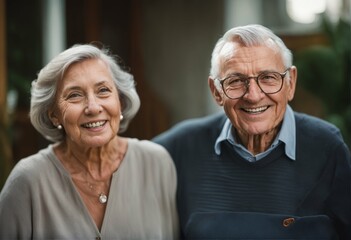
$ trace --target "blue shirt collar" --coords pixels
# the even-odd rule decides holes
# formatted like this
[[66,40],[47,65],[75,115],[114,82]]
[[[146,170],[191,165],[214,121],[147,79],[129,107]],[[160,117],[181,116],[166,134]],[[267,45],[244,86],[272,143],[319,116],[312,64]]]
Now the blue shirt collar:
[[[293,111],[289,105],[288,105],[285,113],[281,129],[272,145],[277,146],[281,142],[285,144],[285,154],[292,160],[296,160],[296,131],[295,120]],[[232,130],[232,125],[229,119],[227,119],[222,129],[222,130],[215,143],[214,149],[216,154],[220,156],[221,150],[221,142],[226,141],[226,140],[234,146],[235,150],[240,152],[244,154],[244,155],[248,155],[248,152],[243,145],[237,143],[232,133],[231,128]],[[271,147],[266,151],[271,151],[272,149]],[[268,155],[264,154],[263,156]]]

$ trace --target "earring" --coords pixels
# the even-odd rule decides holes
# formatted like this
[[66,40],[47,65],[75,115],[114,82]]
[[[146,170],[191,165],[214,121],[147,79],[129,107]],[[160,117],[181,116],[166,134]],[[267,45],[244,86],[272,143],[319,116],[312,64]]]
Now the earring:
[[58,126],[57,124],[57,129],[60,130],[62,130],[63,127],[60,123]]
[[124,120],[122,119],[124,118],[122,114],[120,116],[120,120]]

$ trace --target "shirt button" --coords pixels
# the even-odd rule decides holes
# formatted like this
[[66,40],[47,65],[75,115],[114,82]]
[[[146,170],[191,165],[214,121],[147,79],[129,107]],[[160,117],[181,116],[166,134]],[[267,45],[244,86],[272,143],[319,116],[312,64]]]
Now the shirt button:
[[295,218],[287,218],[283,220],[283,225],[284,227],[288,227],[295,222]]

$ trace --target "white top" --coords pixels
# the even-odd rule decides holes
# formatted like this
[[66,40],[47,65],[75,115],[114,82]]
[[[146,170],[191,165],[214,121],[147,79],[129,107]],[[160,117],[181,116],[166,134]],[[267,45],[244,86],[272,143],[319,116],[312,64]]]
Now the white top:
[[176,192],[176,174],[172,159],[164,148],[149,141],[140,141],[136,139],[128,139],[128,147],[125,157],[117,171],[113,174],[103,224],[100,232],[95,224],[79,194],[70,176],[56,156],[51,145],[37,153],[22,160],[16,165],[6,182],[0,194],[0,239],[148,239],[152,240],[163,239],[176,239],[178,235],[178,216],[176,210],[175,196]]

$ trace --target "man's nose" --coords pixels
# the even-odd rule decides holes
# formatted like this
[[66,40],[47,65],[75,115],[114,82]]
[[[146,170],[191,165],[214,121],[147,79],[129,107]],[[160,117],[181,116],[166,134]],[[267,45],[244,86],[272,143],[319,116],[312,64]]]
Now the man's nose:
[[261,99],[264,94],[258,84],[256,79],[254,78],[250,78],[249,80],[248,78],[247,89],[245,95],[244,94],[243,98],[251,100],[256,100]]

